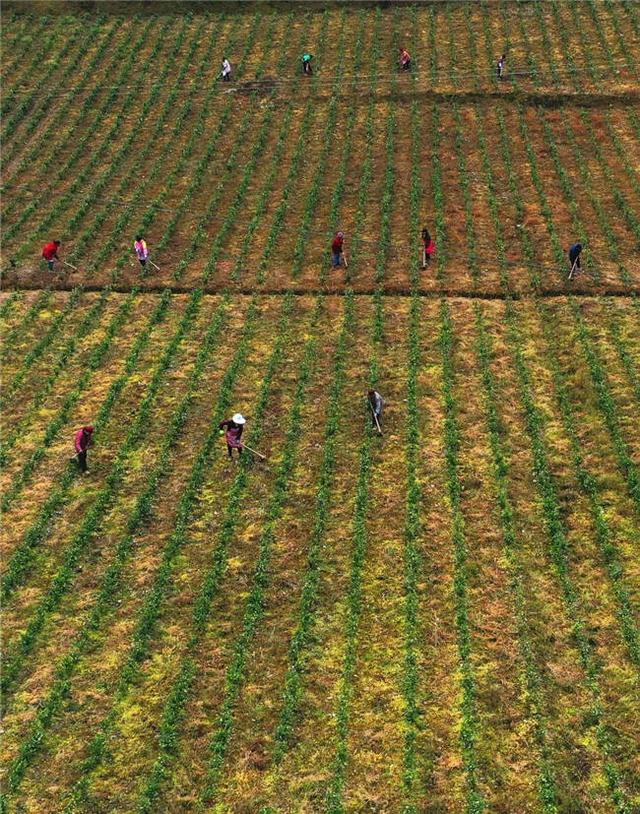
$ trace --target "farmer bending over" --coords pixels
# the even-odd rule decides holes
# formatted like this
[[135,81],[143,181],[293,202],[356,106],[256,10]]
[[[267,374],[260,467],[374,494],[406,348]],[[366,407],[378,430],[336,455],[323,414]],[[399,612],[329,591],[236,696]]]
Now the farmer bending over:
[[370,389],[367,394],[368,402],[371,411],[372,427],[377,429],[381,436],[382,434],[382,414],[384,405],[384,401],[378,390]]
[[435,251],[435,244],[426,226],[424,227],[421,234],[423,249],[423,267],[425,269]]
[[246,420],[242,414],[236,412],[232,418],[221,422],[219,426],[220,434],[225,431],[228,455],[231,460],[233,458],[232,453],[233,449],[237,449],[239,457],[242,453],[243,443],[240,441]]
[[569,279],[571,279],[574,273],[580,270],[581,266],[580,256],[583,249],[582,243],[575,243],[570,247],[569,252],[569,260],[571,268],[570,270]]
[[225,56],[222,61],[222,67],[221,76],[223,81],[229,82],[231,78],[231,66],[229,61],[227,57]]
[[338,231],[331,244],[332,260],[332,265],[335,269],[341,265],[344,250],[344,232]]
[[308,53],[304,53],[302,56],[302,61],[303,73],[307,75],[312,75],[313,73],[311,62],[314,57]]
[[93,442],[93,437],[94,427],[90,425],[81,427],[76,433],[74,441],[76,453],[76,459],[80,469],[83,474],[88,474],[87,461],[87,452],[89,447]]
[[145,268],[149,253],[146,242],[141,235],[137,235],[135,239],[134,246],[134,250],[139,261],[143,269]]
[[399,59],[401,70],[407,71],[411,71],[411,58],[409,53],[403,46],[399,50],[400,55]]
[[54,271],[54,260],[58,260],[60,259],[57,253],[58,249],[61,244],[60,240],[54,240],[44,246],[42,252],[42,256],[46,261],[50,271]]

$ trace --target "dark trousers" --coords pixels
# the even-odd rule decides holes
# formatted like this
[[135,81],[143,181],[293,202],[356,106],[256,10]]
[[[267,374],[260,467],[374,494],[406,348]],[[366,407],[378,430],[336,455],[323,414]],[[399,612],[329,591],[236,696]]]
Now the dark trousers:
[[143,269],[145,268],[146,264],[146,259],[142,258],[139,258],[139,261]]
[[87,472],[87,450],[77,453],[77,459],[79,467],[81,472]]
[[[232,456],[233,458],[232,453],[233,449],[235,448],[228,444],[227,443],[228,456],[231,460]],[[242,453],[242,448],[236,448],[238,452],[239,457]]]

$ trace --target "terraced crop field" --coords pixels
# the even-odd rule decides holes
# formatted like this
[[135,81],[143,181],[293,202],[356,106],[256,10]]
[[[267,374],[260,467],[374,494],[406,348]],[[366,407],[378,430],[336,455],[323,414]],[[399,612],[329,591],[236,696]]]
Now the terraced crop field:
[[[464,812],[633,814],[640,811],[640,92],[640,3],[626,0],[487,3],[227,5],[186,12],[158,3],[143,11],[40,14],[26,6],[2,12],[2,152],[1,435],[2,811],[13,814],[86,813]],[[238,410],[248,416],[245,441],[268,458],[228,460],[218,423]],[[71,461],[74,431],[88,422],[96,427],[86,478]],[[382,438],[372,429],[364,395],[374,386],[385,398]],[[328,248],[336,230],[345,231],[348,266],[332,270]],[[132,252],[135,234],[144,233],[157,268],[141,269]],[[569,281],[567,248],[578,239],[584,247],[582,272]],[[43,243],[59,238],[61,263],[50,273],[40,256]],[[419,232],[428,225],[437,251],[423,270]],[[299,58],[307,48],[314,56],[314,77],[302,77]],[[413,55],[411,73],[396,70],[400,44]],[[217,80],[225,53],[234,67],[230,84]],[[507,53],[506,79],[495,79],[495,61]]]

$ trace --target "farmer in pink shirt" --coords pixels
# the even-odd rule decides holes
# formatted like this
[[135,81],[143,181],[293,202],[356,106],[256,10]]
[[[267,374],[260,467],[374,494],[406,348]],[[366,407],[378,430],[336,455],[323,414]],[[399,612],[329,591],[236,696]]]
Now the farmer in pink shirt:
[[81,471],[84,474],[88,473],[87,464],[87,449],[92,445],[94,428],[93,426],[87,425],[76,431],[75,438],[75,442],[76,458]]
[[229,458],[232,459],[232,453],[233,449],[238,449],[238,455],[242,455],[243,443],[240,441],[246,420],[242,414],[236,412],[233,417],[220,423],[219,428],[221,436],[224,433],[226,437],[227,449]]

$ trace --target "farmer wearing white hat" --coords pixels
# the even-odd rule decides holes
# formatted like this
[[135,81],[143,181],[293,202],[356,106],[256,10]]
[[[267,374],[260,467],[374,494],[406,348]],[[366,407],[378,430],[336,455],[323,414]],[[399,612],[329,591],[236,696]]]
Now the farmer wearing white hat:
[[233,417],[220,423],[219,427],[221,435],[225,431],[228,454],[229,458],[232,459],[232,449],[238,449],[238,456],[242,454],[243,445],[241,441],[241,437],[246,420],[244,416],[240,413],[235,413]]

